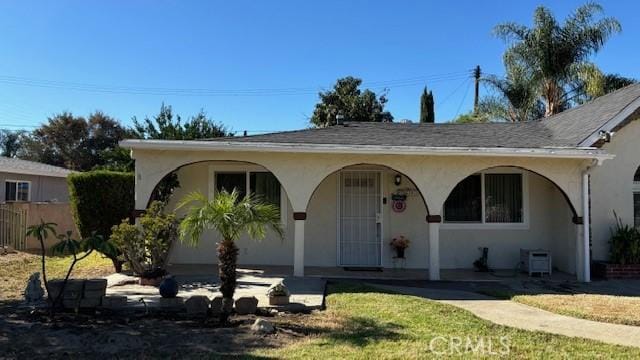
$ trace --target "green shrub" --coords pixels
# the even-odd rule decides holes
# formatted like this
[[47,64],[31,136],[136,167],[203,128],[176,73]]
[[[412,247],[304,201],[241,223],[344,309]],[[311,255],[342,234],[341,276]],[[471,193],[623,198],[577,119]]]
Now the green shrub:
[[[111,228],[130,216],[134,209],[134,194],[135,188],[134,173],[128,173],[100,170],[71,174],[67,179],[69,188],[71,207],[75,222],[82,237],[87,238],[94,232],[108,240],[111,234]],[[111,258],[117,271],[120,271],[120,267],[115,257]]]
[[623,223],[621,219],[614,213],[616,220],[616,228],[611,230],[610,249],[610,262],[616,264],[640,264],[640,232],[638,229]]
[[136,274],[143,276],[147,273],[155,273],[159,270],[164,270],[171,245],[178,237],[178,231],[179,221],[174,213],[165,214],[163,211],[164,203],[159,201],[153,201],[139,221],[139,226],[129,224],[126,220],[112,228],[111,240],[121,251],[125,260]]

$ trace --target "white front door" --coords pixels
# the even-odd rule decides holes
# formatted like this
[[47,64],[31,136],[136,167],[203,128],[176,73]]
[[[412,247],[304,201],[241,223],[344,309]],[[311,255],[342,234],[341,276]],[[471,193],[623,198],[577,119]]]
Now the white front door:
[[381,171],[359,170],[342,171],[340,175],[340,184],[339,188],[340,194],[339,229],[339,265],[344,266],[360,266],[364,267],[381,266],[382,226],[381,216],[382,202]]

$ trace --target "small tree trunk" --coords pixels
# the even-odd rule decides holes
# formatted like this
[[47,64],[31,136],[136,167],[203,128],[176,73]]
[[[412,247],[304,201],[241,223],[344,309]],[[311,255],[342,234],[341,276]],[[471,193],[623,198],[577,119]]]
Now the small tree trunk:
[[219,261],[218,265],[220,284],[220,291],[223,297],[223,304],[220,319],[222,323],[226,323],[231,313],[233,302],[233,297],[237,283],[236,272],[237,257],[239,251],[233,240],[225,239],[218,244],[218,255]]
[[121,273],[122,271],[123,262],[116,257],[118,256],[108,256],[110,260],[111,260],[114,267],[115,272],[117,273]]

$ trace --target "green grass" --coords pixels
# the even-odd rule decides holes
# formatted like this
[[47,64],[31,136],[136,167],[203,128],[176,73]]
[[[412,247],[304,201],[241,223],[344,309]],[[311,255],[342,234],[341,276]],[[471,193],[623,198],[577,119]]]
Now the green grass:
[[[27,253],[19,253],[0,256],[0,300],[17,300],[23,298],[23,293],[30,275],[36,272],[41,272],[41,263],[40,256]],[[114,272],[111,260],[102,257],[99,253],[92,253],[91,255],[76,264],[71,277],[82,278],[87,278],[100,277]],[[48,279],[64,278],[71,262],[71,256],[59,257],[48,256],[46,262],[47,273]]]
[[[512,358],[640,358],[640,349],[611,345],[589,340],[521,330],[493,324],[478,318],[468,312],[455,307],[416,297],[387,293],[362,286],[347,284],[330,285],[330,294],[327,299],[327,310],[312,316],[297,326],[306,327],[312,335],[283,348],[261,351],[254,355],[290,358],[422,358],[438,357],[437,352],[449,357],[489,357],[502,356]],[[509,343],[509,353],[500,355],[505,349],[501,344],[501,338]],[[468,341],[479,351],[466,350],[464,345]],[[463,345],[451,348],[447,345],[457,342],[459,338]],[[492,355],[489,351],[489,342],[492,342]],[[478,346],[480,339],[484,341],[483,346]],[[483,356],[480,351],[480,347],[485,351]]]

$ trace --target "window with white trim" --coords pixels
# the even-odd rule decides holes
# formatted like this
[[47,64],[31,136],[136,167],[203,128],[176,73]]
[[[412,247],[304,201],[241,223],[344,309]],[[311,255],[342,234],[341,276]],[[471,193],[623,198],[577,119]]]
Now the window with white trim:
[[444,206],[444,219],[445,223],[472,224],[525,224],[525,187],[524,174],[520,172],[514,173],[498,173],[488,172],[486,173],[474,174],[466,178],[457,184],[447,199]]
[[250,194],[263,201],[281,208],[281,185],[275,176],[271,172],[248,171],[246,172],[215,172],[215,179],[216,193],[225,190],[231,193],[234,189],[238,191],[241,198],[247,194],[247,188]]
[[9,180],[5,180],[5,201],[10,202],[26,202],[30,201],[30,187],[31,183],[29,181]]
[[636,171],[634,176],[633,189],[633,200],[634,222],[634,227],[640,227],[640,166]]

